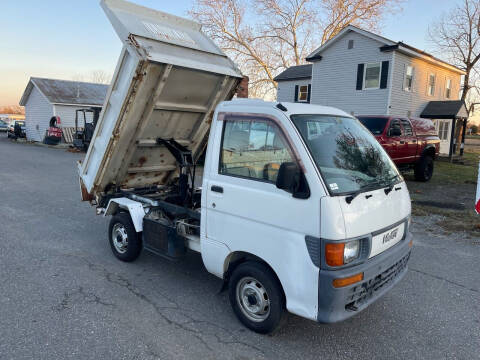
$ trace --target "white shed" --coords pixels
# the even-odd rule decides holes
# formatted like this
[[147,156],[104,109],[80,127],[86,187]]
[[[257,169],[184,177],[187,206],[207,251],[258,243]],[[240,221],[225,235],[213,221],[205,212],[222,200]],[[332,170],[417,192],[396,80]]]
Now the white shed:
[[58,116],[60,120],[59,126],[63,128],[71,127],[75,127],[75,111],[79,108],[102,107],[109,85],[81,82],[41,78],[31,77],[20,101],[20,105],[25,106],[25,115],[26,135],[28,140],[37,141],[43,141],[47,129],[52,116]]

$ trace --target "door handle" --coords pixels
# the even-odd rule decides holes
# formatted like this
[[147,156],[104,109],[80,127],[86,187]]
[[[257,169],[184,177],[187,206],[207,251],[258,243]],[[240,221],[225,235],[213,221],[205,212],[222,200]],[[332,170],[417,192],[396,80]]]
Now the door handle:
[[223,187],[215,185],[212,185],[211,187],[211,191],[221,193],[223,193]]
[[402,144],[405,144],[405,141],[402,140],[398,143]]

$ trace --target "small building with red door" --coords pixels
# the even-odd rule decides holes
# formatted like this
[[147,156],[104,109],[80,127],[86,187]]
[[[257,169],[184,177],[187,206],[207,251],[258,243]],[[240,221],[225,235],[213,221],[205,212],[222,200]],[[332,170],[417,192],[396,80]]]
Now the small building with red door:
[[20,101],[20,105],[25,107],[25,119],[27,140],[42,142],[44,139],[52,117],[56,116],[61,120],[56,124],[61,128],[74,128],[75,124],[75,113],[77,109],[93,107],[102,107],[109,85],[84,82],[62,80],[32,77],[29,81]]

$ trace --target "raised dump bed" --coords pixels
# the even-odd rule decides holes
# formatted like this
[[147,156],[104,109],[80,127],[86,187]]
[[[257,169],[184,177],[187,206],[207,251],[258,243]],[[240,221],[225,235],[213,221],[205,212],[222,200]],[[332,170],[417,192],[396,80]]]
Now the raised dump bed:
[[83,162],[79,163],[79,172],[83,199],[101,202],[106,193],[121,189],[146,187],[165,184],[177,170],[176,161],[171,152],[165,147],[163,140],[173,139],[191,151],[194,159],[200,156],[206,145],[207,137],[214,110],[218,103],[233,97],[242,75],[233,62],[202,32],[199,24],[188,20],[119,0],[102,0],[101,5],[124,45],[89,149]]

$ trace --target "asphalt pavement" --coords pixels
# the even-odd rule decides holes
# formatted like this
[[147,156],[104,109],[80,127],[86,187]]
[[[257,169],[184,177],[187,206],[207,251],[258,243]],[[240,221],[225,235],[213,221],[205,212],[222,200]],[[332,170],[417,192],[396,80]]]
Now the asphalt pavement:
[[145,252],[133,263],[122,263],[112,255],[107,239],[108,218],[96,216],[94,208],[80,200],[76,163],[83,155],[66,151],[10,141],[0,132],[0,332],[0,359],[280,359],[480,359],[480,239],[461,234],[446,235],[434,224],[439,218],[415,218],[413,228],[415,242],[408,274],[394,289],[364,311],[344,322],[332,325],[322,325],[290,314],[286,326],[273,335],[259,335],[244,328],[235,317],[230,307],[226,293],[219,293],[221,281],[206,271],[199,255],[191,253],[183,260],[175,263]]

